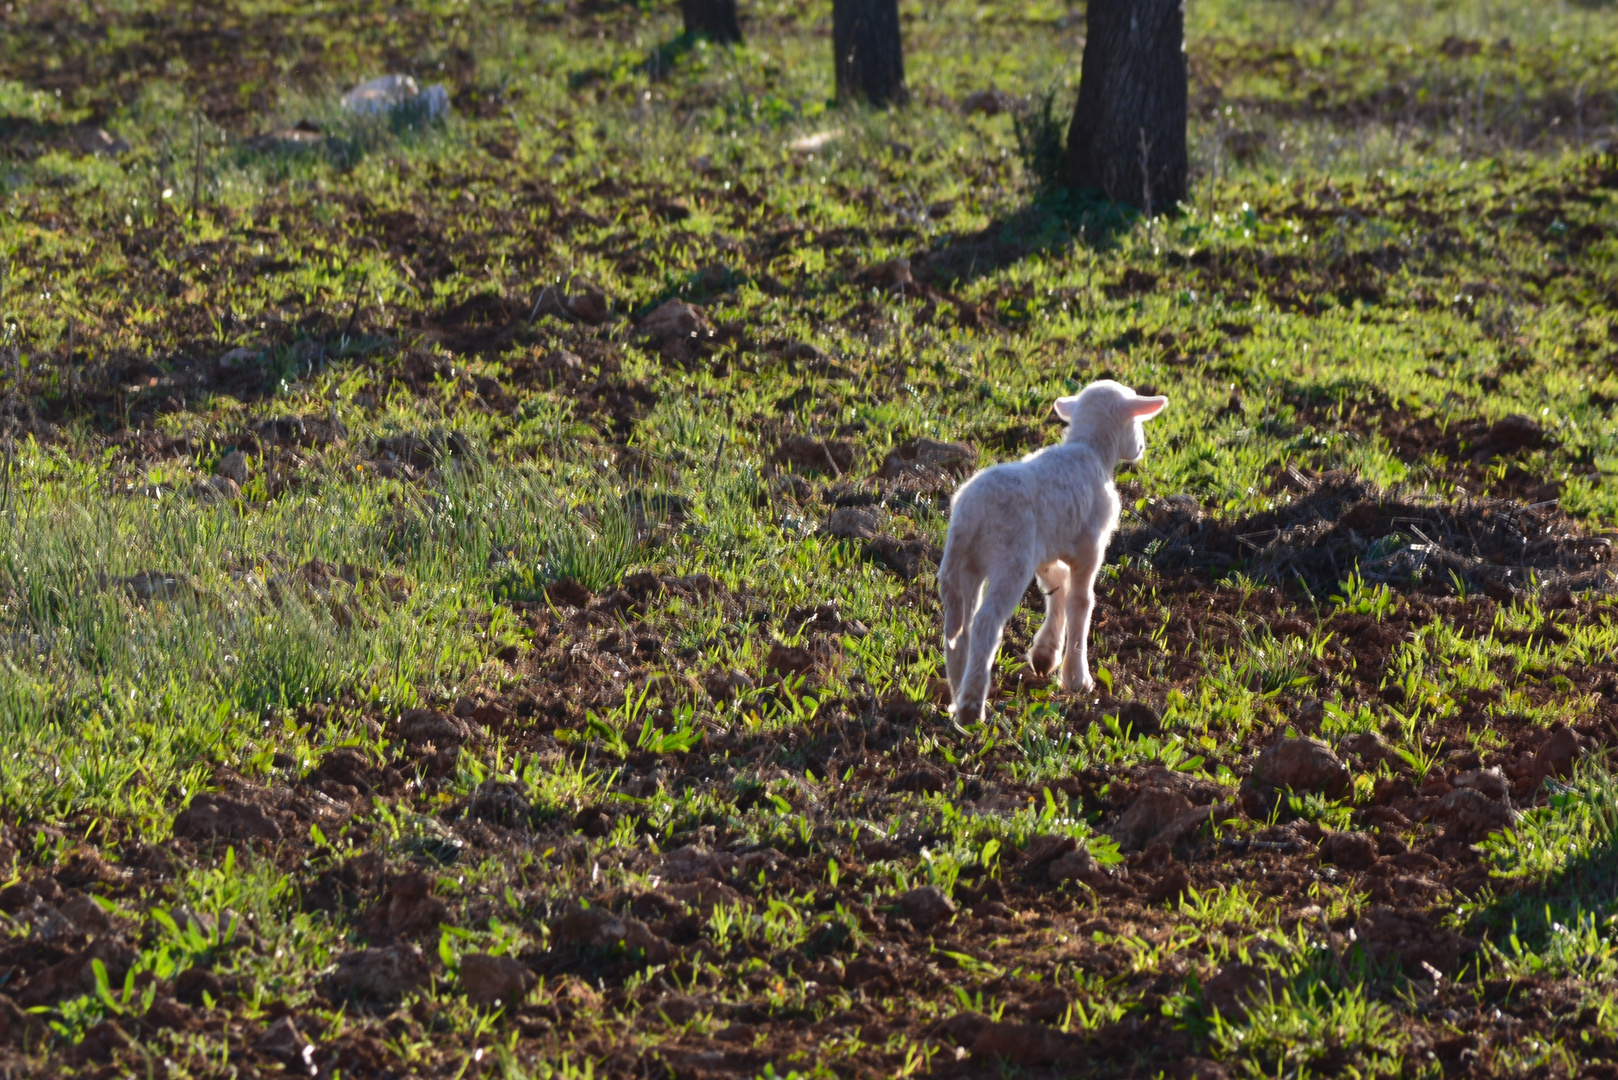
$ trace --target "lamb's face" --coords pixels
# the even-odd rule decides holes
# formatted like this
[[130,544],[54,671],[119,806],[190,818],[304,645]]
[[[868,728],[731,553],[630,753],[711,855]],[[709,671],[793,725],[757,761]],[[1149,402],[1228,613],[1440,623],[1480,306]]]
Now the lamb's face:
[[1058,415],[1069,423],[1068,440],[1085,436],[1103,447],[1108,433],[1118,462],[1136,462],[1144,456],[1146,445],[1143,422],[1159,413],[1167,404],[1166,396],[1141,396],[1131,389],[1111,380],[1100,380],[1085,387],[1079,395],[1058,399],[1055,405]]

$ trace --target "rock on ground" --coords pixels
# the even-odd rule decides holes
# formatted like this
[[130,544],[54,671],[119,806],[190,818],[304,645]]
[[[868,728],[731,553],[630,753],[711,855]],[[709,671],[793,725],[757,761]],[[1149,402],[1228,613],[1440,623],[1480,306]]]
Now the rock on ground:
[[918,438],[894,447],[887,454],[877,476],[886,481],[919,480],[924,482],[963,477],[974,471],[977,465],[978,455],[971,445],[961,442],[946,442],[925,438]]
[[347,111],[361,115],[385,115],[402,108],[418,108],[426,119],[433,120],[447,113],[449,106],[448,88],[443,84],[433,84],[422,90],[411,76],[404,74],[389,74],[370,80],[355,87],[342,97],[342,104]]
[[905,918],[918,928],[924,931],[955,914],[957,909],[955,904],[939,887],[930,885],[912,889],[899,898],[899,906]]
[[246,455],[241,450],[233,450],[221,459],[215,469],[216,475],[230,480],[239,485],[247,483],[249,476],[249,469]]
[[735,866],[737,861],[734,855],[723,852],[716,853],[701,845],[691,845],[668,852],[664,857],[657,872],[666,880],[672,882],[692,882],[704,880],[723,880]]
[[670,299],[649,313],[637,324],[636,329],[640,335],[657,343],[678,338],[693,338],[711,336],[714,332],[714,327],[701,308],[678,299]]
[[1261,754],[1253,770],[1254,778],[1264,784],[1301,793],[1340,794],[1349,782],[1348,770],[1325,743],[1311,738],[1300,737],[1282,739]]
[[397,944],[383,948],[368,948],[344,953],[338,959],[336,969],[328,979],[331,992],[338,998],[353,997],[377,1000],[394,1000],[426,985],[431,977],[431,969],[422,951],[412,944]]
[[826,531],[832,537],[848,539],[869,540],[875,537],[880,529],[881,519],[879,512],[874,509],[866,507],[845,507],[834,510],[827,520]]
[[475,1006],[486,1007],[502,1004],[510,1006],[517,1004],[537,982],[536,976],[524,965],[511,957],[497,957],[479,952],[461,956],[459,970],[460,981],[470,1003]]
[[653,932],[643,921],[632,916],[619,916],[601,907],[578,908],[562,917],[557,924],[556,933],[560,940],[585,948],[608,949],[620,946],[626,950],[643,952],[647,961],[654,963],[666,962],[673,953],[667,941]]
[[262,808],[254,804],[211,793],[203,793],[194,797],[189,806],[176,817],[173,830],[175,836],[201,842],[213,840],[247,839],[280,840],[283,834],[280,824]]
[[1444,822],[1446,826],[1446,834],[1462,839],[1481,839],[1490,833],[1511,827],[1516,816],[1509,805],[1491,798],[1472,788],[1458,787],[1445,794],[1432,813],[1433,817]]
[[840,475],[850,470],[857,460],[858,452],[854,444],[843,440],[829,440],[823,441],[800,435],[793,435],[783,440],[773,455],[776,463],[805,471],[818,472],[830,472]]
[[1453,787],[1472,789],[1492,800],[1505,803],[1509,798],[1510,790],[1509,782],[1499,769],[1474,769],[1457,774],[1452,781]]
[[1143,789],[1111,829],[1111,834],[1118,842],[1121,849],[1129,851],[1141,849],[1160,832],[1175,822],[1196,810],[1189,798],[1180,792],[1164,787],[1151,786]]
[[437,710],[417,708],[409,710],[401,715],[399,724],[401,733],[407,741],[413,744],[431,742],[442,744],[464,742],[472,736],[471,726],[463,719]]
[[394,879],[381,899],[367,911],[362,920],[362,925],[368,935],[374,938],[411,938],[436,932],[449,917],[448,904],[432,893],[432,879],[422,872],[412,870]]
[[1321,858],[1345,870],[1356,872],[1367,869],[1379,861],[1379,854],[1375,840],[1369,834],[1353,832],[1334,832],[1326,835],[1320,842],[1320,852]]

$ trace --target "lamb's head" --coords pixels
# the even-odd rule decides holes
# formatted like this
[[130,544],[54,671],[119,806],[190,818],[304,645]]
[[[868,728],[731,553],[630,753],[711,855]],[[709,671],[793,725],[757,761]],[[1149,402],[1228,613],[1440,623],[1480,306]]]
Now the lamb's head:
[[1077,395],[1060,398],[1055,402],[1056,413],[1069,424],[1065,442],[1087,441],[1105,453],[1109,451],[1117,462],[1131,462],[1139,460],[1145,452],[1143,421],[1156,415],[1168,404],[1165,396],[1143,396],[1112,380],[1099,380],[1088,385]]

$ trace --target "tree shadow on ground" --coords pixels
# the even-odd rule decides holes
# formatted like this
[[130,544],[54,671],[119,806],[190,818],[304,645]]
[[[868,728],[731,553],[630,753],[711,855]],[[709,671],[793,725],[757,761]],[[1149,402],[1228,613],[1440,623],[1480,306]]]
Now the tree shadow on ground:
[[940,284],[960,285],[994,273],[1029,256],[1062,250],[1076,244],[1100,250],[1110,247],[1141,220],[1140,212],[1130,207],[1109,201],[1098,191],[1059,189],[1043,193],[1029,204],[1008,215],[996,219],[978,232],[947,237],[912,261],[922,279]]
[[[1492,836],[1483,845],[1486,851],[1510,853],[1513,848],[1552,850],[1564,844],[1583,849],[1550,873],[1501,879],[1470,920],[1469,930],[1486,934],[1496,945],[1511,950],[1515,940],[1535,952],[1543,950],[1551,937],[1577,937],[1582,924],[1602,922],[1618,910],[1618,804],[1613,803],[1618,783],[1595,767],[1581,771],[1570,784],[1547,780],[1551,795],[1544,806],[1527,810],[1511,833]],[[1575,943],[1570,939],[1560,951]]]

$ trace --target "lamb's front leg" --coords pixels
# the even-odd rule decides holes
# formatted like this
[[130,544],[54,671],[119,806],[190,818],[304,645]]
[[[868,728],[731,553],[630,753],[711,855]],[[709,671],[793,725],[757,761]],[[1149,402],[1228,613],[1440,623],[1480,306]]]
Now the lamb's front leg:
[[1067,621],[1067,593],[1069,574],[1067,565],[1059,560],[1040,568],[1035,574],[1045,598],[1046,618],[1034,637],[1028,656],[1028,663],[1036,674],[1043,676],[1055,670],[1063,655],[1064,637]]
[[1068,691],[1090,692],[1095,685],[1089,669],[1087,650],[1090,622],[1094,606],[1094,581],[1101,565],[1103,552],[1097,546],[1083,553],[1071,563],[1067,590],[1070,645],[1062,667],[1062,687]]

